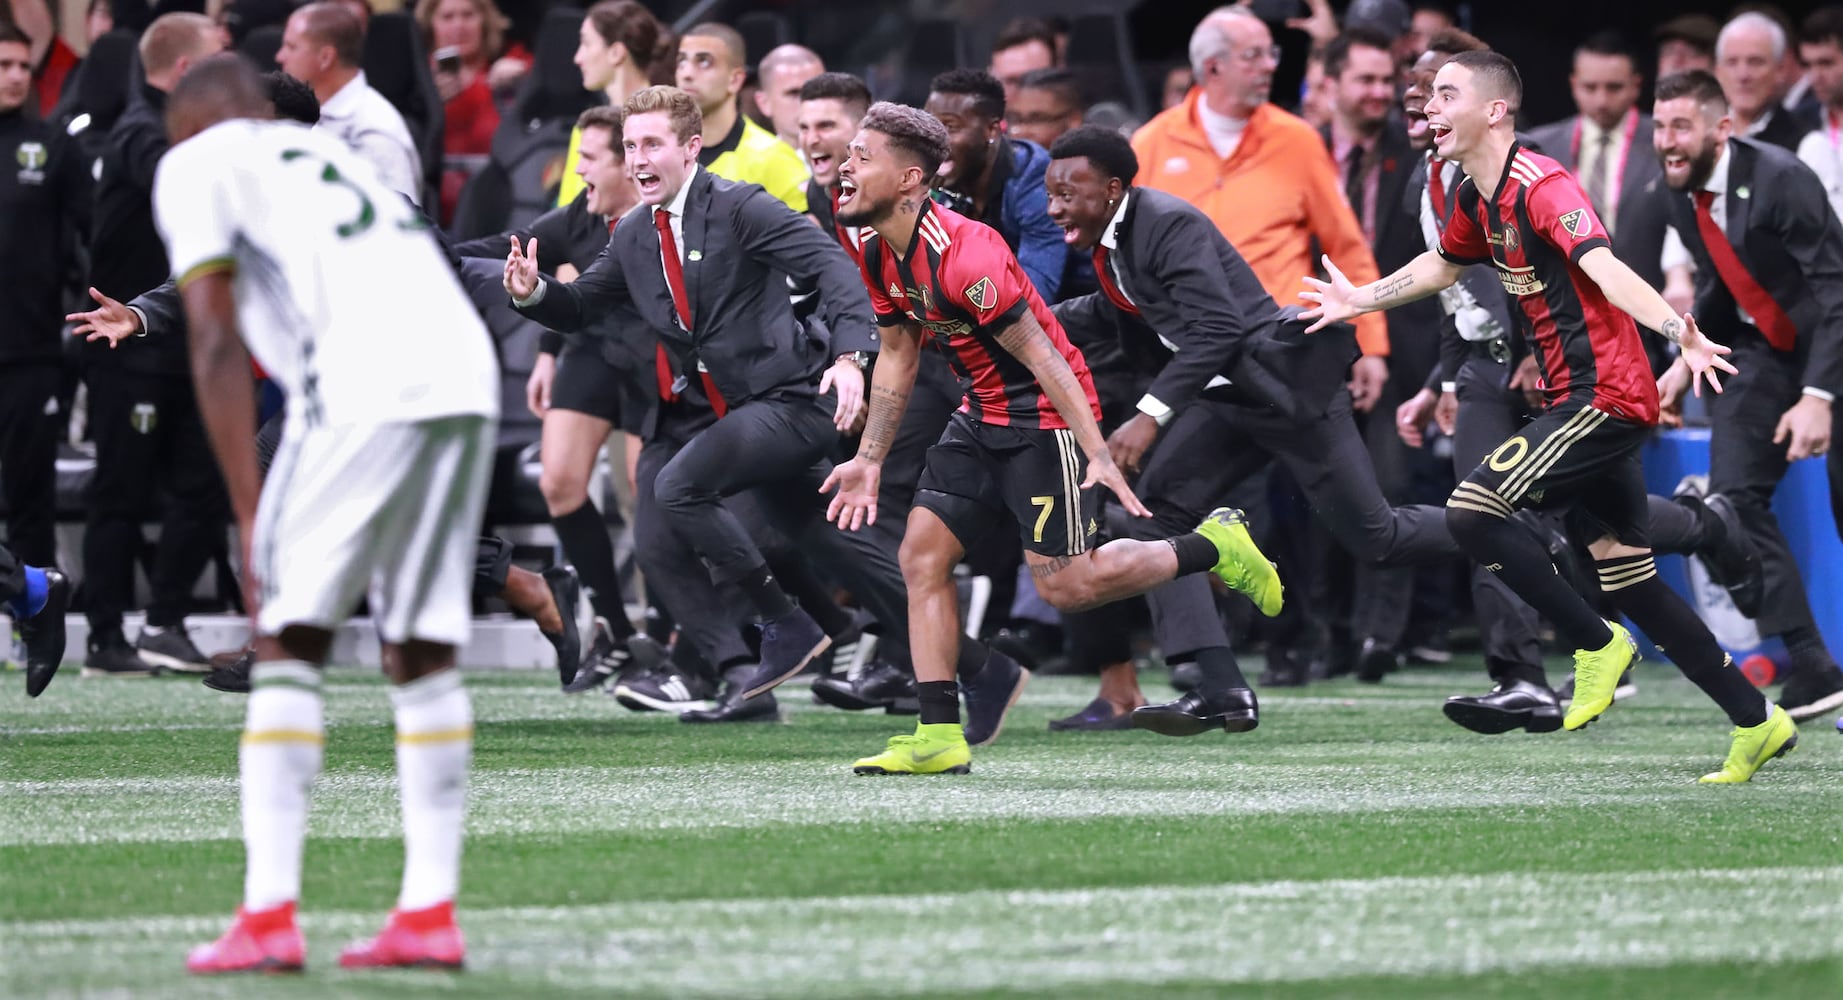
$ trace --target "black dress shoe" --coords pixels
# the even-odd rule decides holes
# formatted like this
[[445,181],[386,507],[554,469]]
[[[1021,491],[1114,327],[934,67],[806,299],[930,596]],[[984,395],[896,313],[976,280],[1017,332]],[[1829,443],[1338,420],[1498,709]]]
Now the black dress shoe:
[[738,690],[732,686],[714,708],[688,711],[679,714],[680,722],[691,724],[758,722],[780,722],[778,703],[772,694],[765,694],[750,698],[742,698]]
[[821,703],[849,711],[861,711],[880,708],[889,714],[917,714],[919,710],[917,692],[912,674],[886,662],[877,661],[870,664],[854,678],[841,674],[832,674],[814,679],[812,687],[815,699]]
[[1097,698],[1078,713],[1065,718],[1052,720],[1047,724],[1049,729],[1056,732],[1075,731],[1117,731],[1134,729],[1135,725],[1132,711],[1116,712],[1114,705],[1103,698]]
[[1720,494],[1712,494],[1701,499],[1688,495],[1675,498],[1677,502],[1702,510],[1698,513],[1710,516],[1719,529],[1708,533],[1715,537],[1695,554],[1701,557],[1711,579],[1728,590],[1737,610],[1749,618],[1757,618],[1761,611],[1764,587],[1763,566],[1755,547],[1747,535],[1739,512],[1728,498]]
[[45,603],[36,615],[17,621],[16,626],[26,651],[26,690],[29,697],[37,697],[50,683],[61,665],[66,647],[66,614],[69,607],[71,587],[66,577],[56,569],[45,569],[47,590]]
[[214,665],[213,671],[203,679],[204,686],[221,692],[247,694],[252,690],[251,673],[254,663],[254,647],[247,647],[242,650],[227,654],[214,654],[212,658]]
[[1366,638],[1362,644],[1356,660],[1355,676],[1358,681],[1370,684],[1380,683],[1388,673],[1400,668],[1400,657],[1393,647],[1385,644],[1374,638]]
[[1489,693],[1477,697],[1457,696],[1448,699],[1442,709],[1450,720],[1473,732],[1494,735],[1521,729],[1533,733],[1554,732],[1562,726],[1562,712],[1560,703],[1551,689],[1520,680],[1501,683]]
[[1258,727],[1258,702],[1253,690],[1238,687],[1228,691],[1213,702],[1200,692],[1190,692],[1167,704],[1142,706],[1131,713],[1134,726],[1170,736],[1193,736],[1217,728],[1230,732],[1248,732]]
[[577,617],[581,596],[581,586],[576,570],[566,565],[559,565],[544,569],[542,577],[552,597],[562,623],[562,629],[556,633],[540,632],[553,646],[556,652],[560,684],[567,686],[574,678],[582,662],[582,643]]

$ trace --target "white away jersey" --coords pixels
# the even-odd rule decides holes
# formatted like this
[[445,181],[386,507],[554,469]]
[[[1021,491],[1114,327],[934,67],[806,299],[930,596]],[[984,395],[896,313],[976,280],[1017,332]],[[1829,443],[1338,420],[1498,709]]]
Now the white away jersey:
[[232,269],[241,333],[255,358],[287,393],[290,420],[295,426],[370,424],[417,421],[462,414],[499,415],[498,366],[489,334],[422,219],[378,178],[372,167],[333,138],[292,123],[238,120],[220,123],[170,150],[159,163],[152,196],[156,219],[180,283],[212,269]]

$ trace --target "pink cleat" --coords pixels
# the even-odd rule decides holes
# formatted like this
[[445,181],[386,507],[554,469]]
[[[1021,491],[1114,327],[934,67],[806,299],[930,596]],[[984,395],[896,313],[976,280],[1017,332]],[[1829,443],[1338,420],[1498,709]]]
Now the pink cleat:
[[304,939],[295,922],[295,903],[287,902],[264,911],[248,912],[240,907],[232,926],[215,942],[192,949],[187,959],[187,971],[195,975],[212,975],[232,973],[298,973],[304,969]]
[[342,952],[339,961],[341,967],[349,969],[410,967],[458,970],[463,967],[465,947],[462,934],[455,922],[453,905],[452,901],[413,911],[393,910],[383,930],[372,941],[353,944]]

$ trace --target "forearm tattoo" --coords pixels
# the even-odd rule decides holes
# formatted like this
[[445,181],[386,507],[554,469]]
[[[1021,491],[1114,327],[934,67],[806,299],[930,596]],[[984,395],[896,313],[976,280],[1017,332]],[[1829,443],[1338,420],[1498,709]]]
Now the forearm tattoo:
[[1392,300],[1397,296],[1404,292],[1414,284],[1414,276],[1407,274],[1403,274],[1391,279],[1377,282],[1374,286],[1372,304],[1382,305]]
[[882,462],[896,436],[910,396],[910,392],[872,383],[868,418],[859,445],[859,455],[870,462]]
[[1075,434],[1078,443],[1091,460],[1107,456],[1105,440],[1101,435],[1087,400],[1087,394],[1065,359],[1055,349],[1033,313],[1025,311],[1021,318],[997,338],[999,345],[1029,368],[1053,406]]
[[1673,317],[1664,323],[1659,330],[1662,336],[1674,343],[1680,344],[1685,328],[1683,321],[1679,318]]

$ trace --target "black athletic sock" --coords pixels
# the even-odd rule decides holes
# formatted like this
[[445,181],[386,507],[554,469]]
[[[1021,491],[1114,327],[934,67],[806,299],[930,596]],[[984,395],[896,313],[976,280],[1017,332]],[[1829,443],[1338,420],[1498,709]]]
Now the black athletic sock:
[[1166,540],[1176,552],[1178,564],[1176,576],[1180,577],[1212,569],[1222,557],[1213,541],[1200,533],[1193,532],[1185,535],[1173,537]]
[[1803,626],[1783,632],[1780,637],[1787,648],[1792,673],[1819,672],[1826,670],[1835,671],[1838,667],[1823,638],[1815,627]]
[[1213,698],[1230,690],[1249,686],[1231,649],[1225,645],[1197,650],[1193,656],[1201,674],[1200,690],[1207,698]]
[[774,559],[769,562],[783,590],[797,599],[799,606],[809,614],[827,635],[835,637],[847,630],[853,622],[851,614],[840,608],[833,597],[833,590],[822,581],[805,562],[795,559]]
[[1559,638],[1573,649],[1602,649],[1613,639],[1610,628],[1581,595],[1570,588],[1560,576],[1543,544],[1526,529],[1495,515],[1451,506],[1447,507],[1447,524],[1457,542],[1471,557],[1499,577],[1518,596],[1552,623]]
[[919,707],[919,722],[924,725],[947,724],[960,724],[958,685],[953,681],[921,682],[917,684]]
[[577,572],[596,614],[606,620],[616,639],[624,640],[634,635],[634,628],[627,615],[620,588],[613,545],[604,518],[593,501],[587,501],[570,513],[551,517],[551,522],[565,555]]
[[735,583],[764,619],[779,619],[795,611],[795,605],[779,584],[767,565],[764,564],[746,572]]
[[955,667],[956,676],[960,682],[970,681],[983,670],[991,654],[991,650],[982,642],[968,637],[961,636]]
[[1736,726],[1749,727],[1766,722],[1770,704],[1737,668],[1693,609],[1658,577],[1650,554],[1598,561],[1597,565],[1603,586],[1622,611],[1677,665],[1680,671],[1719,705]]

